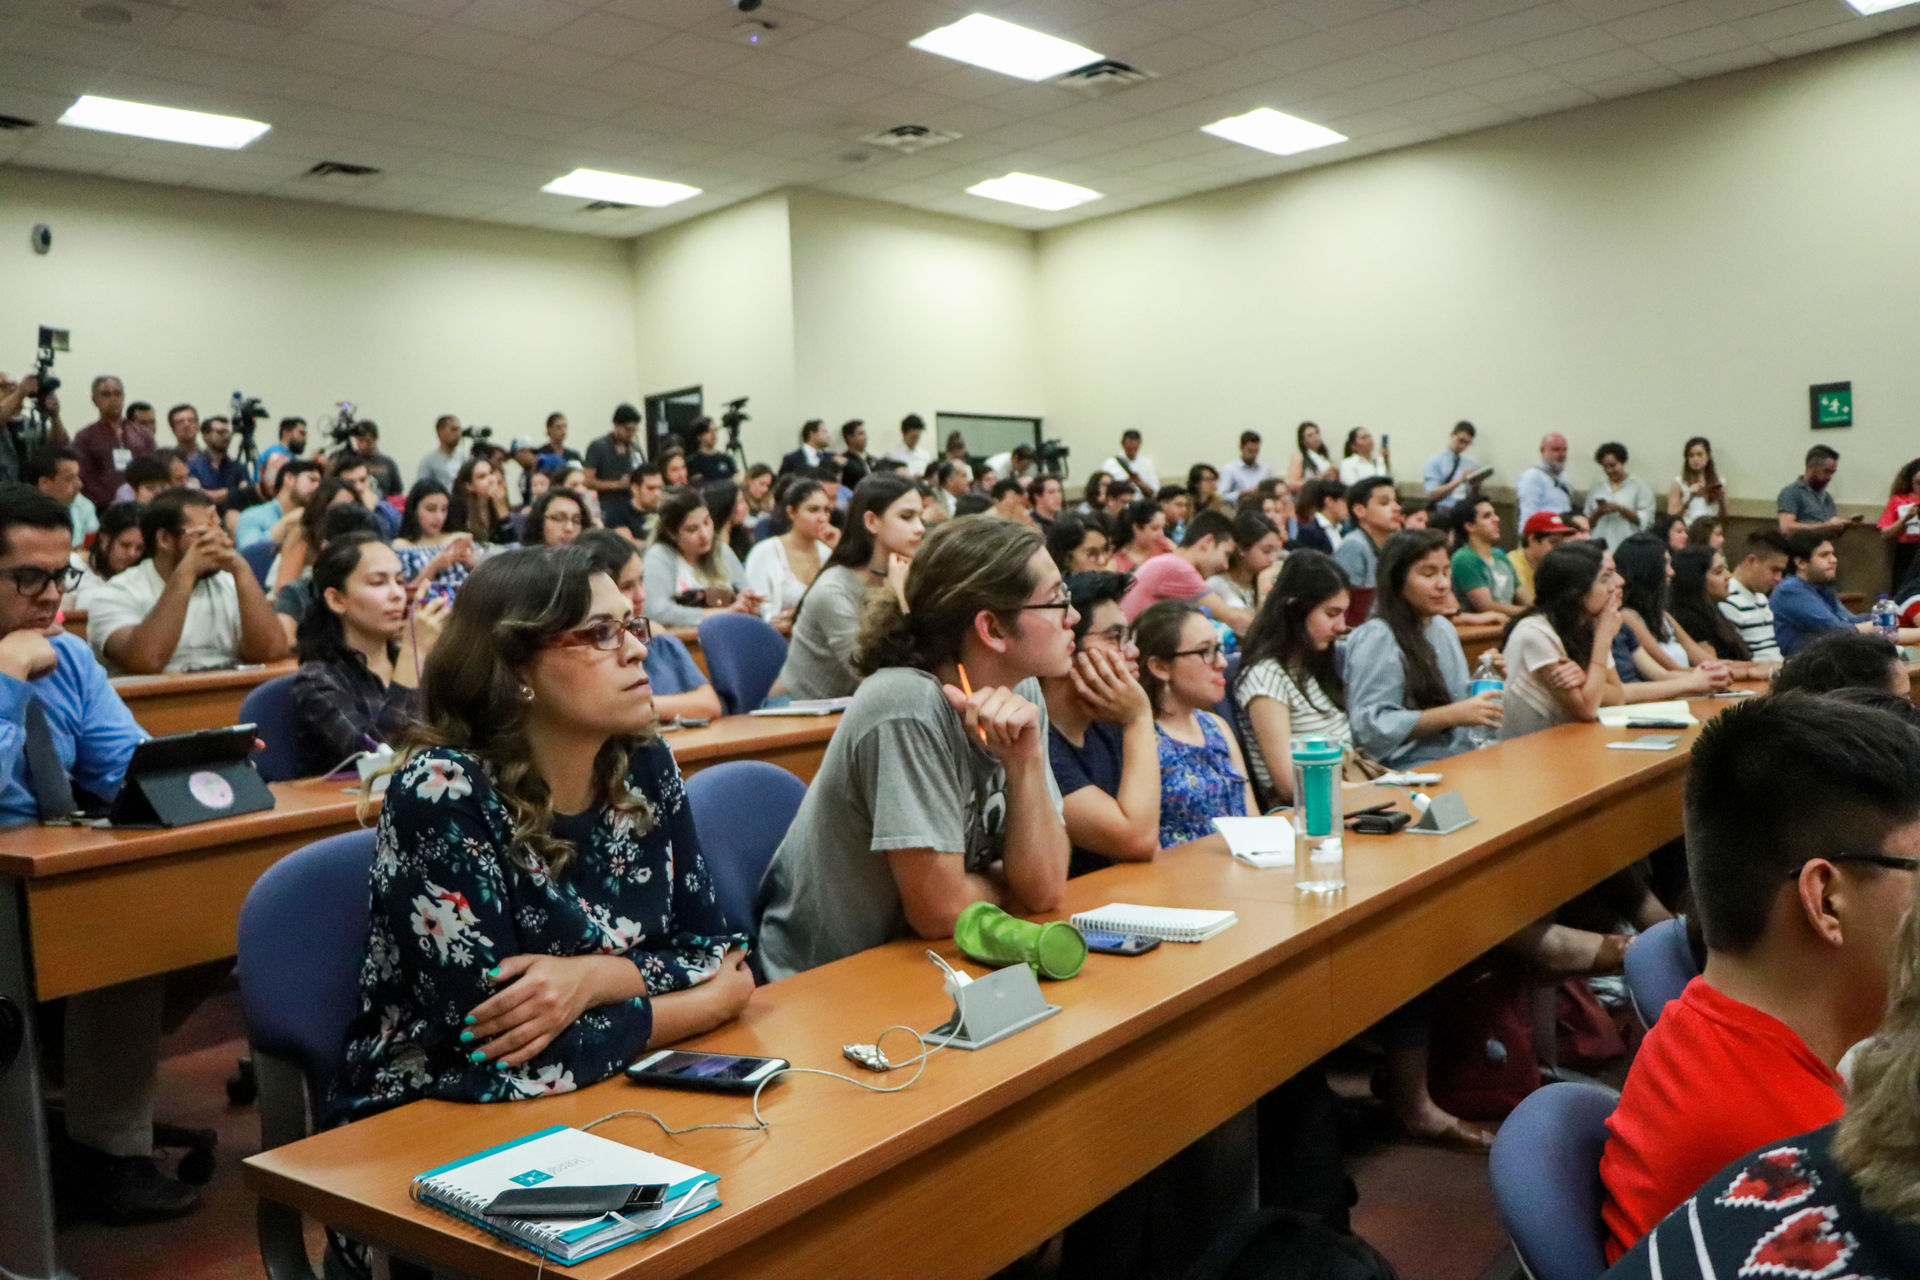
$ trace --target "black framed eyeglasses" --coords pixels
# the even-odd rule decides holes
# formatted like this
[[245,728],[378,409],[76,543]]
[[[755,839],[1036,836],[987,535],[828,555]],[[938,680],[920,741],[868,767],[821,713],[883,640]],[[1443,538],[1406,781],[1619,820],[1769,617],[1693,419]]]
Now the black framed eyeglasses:
[[1218,642],[1214,642],[1195,648],[1174,651],[1171,656],[1175,658],[1183,656],[1197,656],[1210,665],[1224,656],[1224,646]]
[[577,629],[561,633],[548,639],[543,648],[588,647],[606,651],[619,651],[625,637],[630,635],[644,646],[651,642],[651,622],[643,616],[634,615],[622,620],[602,619]]
[[0,577],[11,581],[21,595],[30,598],[40,596],[50,583],[56,583],[63,594],[71,591],[78,587],[84,577],[83,571],[77,567],[70,565],[51,571],[34,566],[16,566],[0,570]]
[[1134,638],[1133,629],[1125,625],[1116,625],[1097,632],[1090,632],[1087,638],[1104,640],[1117,648],[1125,648]]
[[1033,611],[1058,610],[1064,618],[1066,612],[1073,607],[1070,597],[1062,587],[1057,598],[1044,602],[1024,604],[1016,607],[1014,611]]
[[[1832,863],[1854,862],[1910,872],[1920,872],[1920,858],[1907,857],[1882,853],[1872,854],[1839,853],[1823,859]],[[1803,862],[1790,869],[1787,877],[1792,880],[1798,877],[1808,863]]]

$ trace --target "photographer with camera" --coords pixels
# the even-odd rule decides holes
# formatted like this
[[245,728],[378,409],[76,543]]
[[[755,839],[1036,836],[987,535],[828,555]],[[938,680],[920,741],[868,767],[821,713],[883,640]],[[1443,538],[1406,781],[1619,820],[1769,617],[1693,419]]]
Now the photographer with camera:
[[467,456],[461,421],[456,415],[446,414],[435,420],[437,447],[422,458],[416,472],[416,480],[431,480],[451,490],[455,479]]
[[152,429],[128,421],[125,416],[126,396],[121,378],[104,373],[93,378],[90,393],[99,417],[76,435],[72,444],[80,458],[83,492],[97,508],[111,504],[124,481],[126,466],[136,457],[152,454],[158,446]]
[[[60,418],[59,400],[51,388],[59,386],[59,379],[43,374],[37,369],[16,382],[0,371],[0,482],[19,479],[23,476],[27,459],[44,447],[65,447],[69,437]],[[30,401],[37,413],[26,412]],[[51,360],[48,356],[42,363],[50,368]]]

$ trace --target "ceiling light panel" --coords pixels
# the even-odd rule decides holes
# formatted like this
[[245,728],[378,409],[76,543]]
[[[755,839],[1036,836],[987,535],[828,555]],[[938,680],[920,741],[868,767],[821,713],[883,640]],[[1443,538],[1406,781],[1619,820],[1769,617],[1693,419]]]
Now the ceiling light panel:
[[977,12],[953,24],[936,29],[908,42],[912,47],[1029,81],[1044,81],[1101,60],[1102,55],[1077,44]]
[[1327,128],[1269,108],[1262,107],[1203,126],[1202,132],[1277,155],[1285,156],[1346,141],[1346,136]]
[[1920,2],[1920,0],[1846,0],[1860,15],[1869,16]]
[[701,188],[673,182],[583,168],[579,168],[542,186],[541,190],[548,193],[648,207],[664,207],[701,194]]
[[252,120],[82,94],[58,120],[59,124],[132,136],[227,149],[242,149],[269,130],[270,125]]
[[1080,186],[1017,171],[967,187],[968,194],[1049,211],[1060,211],[1102,198],[1102,193]]

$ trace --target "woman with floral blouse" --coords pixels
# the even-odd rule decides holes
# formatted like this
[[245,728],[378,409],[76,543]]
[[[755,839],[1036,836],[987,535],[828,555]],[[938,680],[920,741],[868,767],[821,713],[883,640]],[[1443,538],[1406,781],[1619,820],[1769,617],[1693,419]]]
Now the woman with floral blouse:
[[326,1112],[336,1124],[423,1097],[486,1103],[568,1091],[611,1077],[649,1048],[704,1032],[735,1017],[753,992],[744,936],[723,919],[673,758],[659,738],[644,668],[648,628],[613,582],[578,548],[513,551],[482,563],[465,584],[422,674],[422,716],[405,741],[380,817],[361,998]]

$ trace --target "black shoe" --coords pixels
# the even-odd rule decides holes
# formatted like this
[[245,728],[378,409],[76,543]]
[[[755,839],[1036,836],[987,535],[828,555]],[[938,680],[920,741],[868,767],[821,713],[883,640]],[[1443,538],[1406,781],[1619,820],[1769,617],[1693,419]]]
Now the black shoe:
[[63,1153],[68,1164],[63,1181],[71,1209],[111,1225],[151,1222],[182,1216],[197,1206],[199,1195],[193,1187],[162,1172],[150,1156],[117,1157],[71,1141]]

